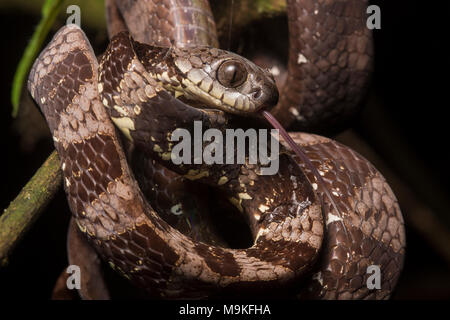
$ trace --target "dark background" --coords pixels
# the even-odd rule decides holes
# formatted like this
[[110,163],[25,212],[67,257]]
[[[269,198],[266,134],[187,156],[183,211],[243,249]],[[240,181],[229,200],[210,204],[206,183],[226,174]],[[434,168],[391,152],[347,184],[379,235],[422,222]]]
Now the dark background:
[[[444,230],[450,230],[449,198],[450,162],[448,138],[449,119],[447,110],[450,106],[448,101],[449,85],[448,52],[450,4],[446,1],[387,1],[371,1],[380,6],[382,14],[382,29],[374,32],[375,42],[375,72],[365,108],[353,122],[353,130],[359,135],[379,154],[389,169],[394,171],[413,192],[414,200],[424,204],[433,214],[435,219]],[[24,49],[40,18],[39,12],[20,9],[19,5],[2,5],[0,7],[0,29],[2,45],[0,50],[1,76],[0,96],[2,103],[0,109],[1,173],[0,208],[6,208],[53,149],[46,125],[35,110],[22,111],[18,121],[11,118],[10,92],[13,74]],[[64,194],[60,191],[14,252],[7,267],[0,270],[0,295],[10,298],[50,298],[55,281],[66,265],[66,236],[69,213]],[[393,299],[450,299],[450,262],[447,238],[435,239],[433,227],[415,216],[413,210],[405,210],[407,203],[400,203],[405,218],[407,236],[407,252],[404,270]],[[87,31],[99,54],[107,44],[104,31]],[[60,19],[51,34],[64,22]],[[287,32],[284,28],[280,27],[280,32]],[[24,97],[29,100],[27,92]]]

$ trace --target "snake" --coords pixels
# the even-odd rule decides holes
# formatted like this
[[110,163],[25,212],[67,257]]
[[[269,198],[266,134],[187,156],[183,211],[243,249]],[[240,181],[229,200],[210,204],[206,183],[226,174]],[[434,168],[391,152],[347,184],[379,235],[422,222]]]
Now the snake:
[[[213,17],[207,1],[107,1],[108,31],[111,37],[108,47],[98,60],[85,34],[77,25],[68,25],[61,28],[35,61],[28,79],[28,89],[44,115],[60,158],[66,196],[76,225],[102,259],[117,272],[153,297],[197,299],[225,295],[272,295],[276,292],[292,292],[300,298],[325,299],[388,299],[394,289],[402,270],[406,243],[402,214],[394,193],[380,172],[367,160],[351,149],[329,138],[304,132],[290,133],[280,147],[278,173],[271,175],[262,174],[263,164],[250,162],[247,156],[244,163],[198,163],[193,154],[191,163],[175,164],[171,156],[174,146],[172,138],[179,128],[195,133],[195,123],[224,134],[231,128],[238,128],[249,119],[261,119],[261,114],[271,109],[284,125],[330,119],[360,98],[355,88],[365,88],[370,69],[370,35],[358,27],[366,1],[287,1],[290,32],[290,79],[279,97],[277,86],[269,71],[234,53],[217,48]],[[168,181],[171,186],[185,187],[190,183],[212,190],[226,200],[248,224],[253,243],[247,248],[229,248],[207,231],[195,238],[194,227],[179,228],[180,207],[166,207],[161,200],[160,181]],[[371,266],[379,267],[381,278],[379,288],[368,287]],[[342,104],[337,111],[323,113],[332,102],[328,95]],[[175,194],[189,194],[190,190],[166,191],[165,200]],[[324,43],[318,40],[326,30],[333,30]],[[324,90],[314,83],[331,83]],[[326,29],[319,31],[311,27],[319,25]],[[292,138],[295,148],[285,143]],[[324,54],[316,50],[326,46]],[[292,151],[301,147],[301,155]]]

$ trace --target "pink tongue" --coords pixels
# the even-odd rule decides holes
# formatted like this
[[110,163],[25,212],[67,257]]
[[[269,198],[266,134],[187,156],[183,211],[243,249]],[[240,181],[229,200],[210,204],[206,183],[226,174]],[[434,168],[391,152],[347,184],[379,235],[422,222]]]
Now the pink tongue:
[[314,175],[316,179],[320,185],[323,192],[324,192],[339,216],[341,215],[339,210],[324,181],[319,173],[316,168],[309,159],[298,144],[294,142],[290,136],[282,126],[276,119],[272,114],[267,111],[262,111],[262,113],[265,118],[274,128],[274,129],[278,129],[282,136],[290,147],[295,153]]
[[306,155],[301,149],[299,145],[293,141],[293,140],[290,136],[282,126],[276,119],[272,114],[267,111],[262,111],[263,115],[270,124],[271,124],[274,129],[278,129],[282,136],[288,144],[290,147],[297,155],[308,167],[314,174],[320,176],[317,170]]

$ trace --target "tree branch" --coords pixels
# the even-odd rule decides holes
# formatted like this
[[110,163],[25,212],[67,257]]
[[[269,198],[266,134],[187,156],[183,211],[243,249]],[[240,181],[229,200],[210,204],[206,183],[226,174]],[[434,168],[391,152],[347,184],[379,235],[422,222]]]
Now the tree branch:
[[56,151],[54,151],[25,186],[0,217],[0,266],[6,265],[10,254],[18,243],[37,219],[56,193],[60,186],[62,181],[62,173],[60,169],[60,161]]

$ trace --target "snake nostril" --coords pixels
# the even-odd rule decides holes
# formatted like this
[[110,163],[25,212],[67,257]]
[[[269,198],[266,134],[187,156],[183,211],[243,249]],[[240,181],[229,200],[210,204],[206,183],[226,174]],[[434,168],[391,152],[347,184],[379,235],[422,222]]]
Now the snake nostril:
[[262,94],[262,90],[260,88],[256,88],[253,92],[252,95],[254,99],[258,99],[260,98]]

